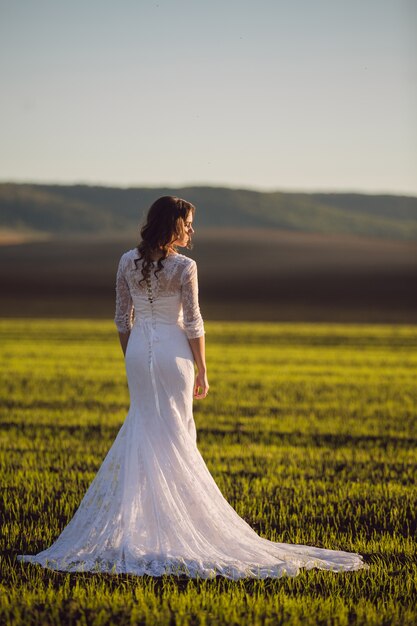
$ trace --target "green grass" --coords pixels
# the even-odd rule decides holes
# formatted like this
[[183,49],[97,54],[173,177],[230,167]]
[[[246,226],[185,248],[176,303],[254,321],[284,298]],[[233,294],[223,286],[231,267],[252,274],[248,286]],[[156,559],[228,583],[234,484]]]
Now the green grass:
[[341,574],[316,570],[304,571],[296,578],[230,581],[225,579],[197,580],[165,576],[161,578],[59,573],[16,561],[15,554],[38,552],[51,544],[72,516],[126,416],[129,402],[122,355],[112,322],[35,320],[0,321],[1,363],[1,477],[2,487],[1,579],[1,623],[25,625],[52,624],[253,624],[415,625],[417,621],[416,511],[417,491],[417,410],[415,376],[417,357],[417,327],[359,325],[206,323],[207,356],[210,390],[208,399],[194,402],[199,447],[221,491],[236,510],[261,535],[272,540],[361,552],[371,569]]

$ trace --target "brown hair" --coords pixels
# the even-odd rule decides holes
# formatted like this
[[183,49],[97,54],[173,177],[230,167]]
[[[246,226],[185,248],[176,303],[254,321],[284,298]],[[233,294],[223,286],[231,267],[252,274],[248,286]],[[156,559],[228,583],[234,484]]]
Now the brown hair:
[[[147,215],[146,222],[139,232],[142,238],[136,249],[141,257],[134,262],[142,260],[142,273],[143,277],[140,282],[145,281],[150,272],[152,259],[151,255],[157,250],[161,250],[162,255],[158,260],[157,268],[155,272],[155,276],[163,267],[162,261],[166,258],[170,250],[177,252],[177,247],[173,242],[184,235],[184,224],[190,212],[194,217],[195,209],[193,204],[175,196],[163,196],[156,200],[151,206]],[[192,250],[192,242],[189,240],[186,247]]]

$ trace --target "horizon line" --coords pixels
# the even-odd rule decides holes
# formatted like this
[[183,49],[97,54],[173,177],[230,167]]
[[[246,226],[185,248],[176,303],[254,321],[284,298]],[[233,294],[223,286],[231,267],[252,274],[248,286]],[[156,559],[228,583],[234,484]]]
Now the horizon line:
[[132,189],[176,189],[199,188],[225,189],[239,191],[248,191],[256,193],[268,193],[335,194],[373,195],[417,197],[417,191],[412,192],[408,191],[377,190],[361,190],[357,188],[310,188],[278,187],[272,188],[258,187],[250,185],[246,186],[242,186],[233,184],[200,182],[176,184],[159,183],[151,184],[131,183],[127,184],[80,181],[45,181],[25,179],[20,180],[0,179],[0,185],[10,184],[11,185],[21,185],[71,187],[81,186],[82,187],[90,187],[113,188],[125,190]]

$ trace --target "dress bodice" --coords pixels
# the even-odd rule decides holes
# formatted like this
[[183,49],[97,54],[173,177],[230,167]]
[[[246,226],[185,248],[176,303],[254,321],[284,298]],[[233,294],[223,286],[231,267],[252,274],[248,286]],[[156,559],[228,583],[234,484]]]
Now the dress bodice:
[[155,324],[180,324],[184,329],[189,339],[204,335],[204,324],[199,307],[197,267],[196,262],[188,257],[178,253],[170,255],[163,261],[163,268],[157,272],[158,266],[156,260],[152,265],[150,275],[147,280],[143,280],[141,263],[136,247],[122,255],[118,266],[116,282],[116,304],[115,323],[119,332],[126,333],[130,331],[133,325],[147,320]]
[[169,296],[161,297],[156,302],[150,302],[147,296],[142,294],[136,294],[132,297],[134,312],[133,326],[141,320],[147,320],[162,323],[177,323],[183,321],[183,312],[180,294],[174,294]]

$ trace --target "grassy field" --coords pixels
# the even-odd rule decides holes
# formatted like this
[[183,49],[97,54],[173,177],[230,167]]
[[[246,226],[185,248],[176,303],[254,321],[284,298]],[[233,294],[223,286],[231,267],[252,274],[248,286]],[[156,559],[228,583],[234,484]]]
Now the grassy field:
[[350,625],[415,625],[417,621],[416,509],[417,491],[417,408],[414,374],[417,361],[417,326],[364,326],[329,324],[271,324],[206,322],[210,396],[194,403],[199,448],[223,494],[238,512],[259,534],[272,540],[361,552],[371,569],[341,574],[312,570],[293,578],[231,581],[226,579],[202,580],[60,573],[15,561],[15,554],[34,553],[50,545],[71,518],[126,416],[129,402],[122,355],[113,324],[105,321],[0,320],[1,364],[1,475],[2,490],[1,575],[1,623],[26,625],[79,624],[149,624]]

